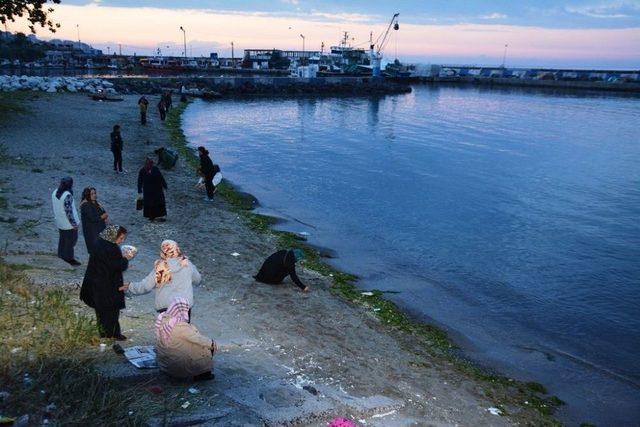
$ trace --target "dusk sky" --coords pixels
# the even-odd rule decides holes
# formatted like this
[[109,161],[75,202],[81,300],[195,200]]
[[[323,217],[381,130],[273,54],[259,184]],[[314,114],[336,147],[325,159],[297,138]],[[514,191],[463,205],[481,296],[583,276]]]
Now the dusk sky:
[[[237,56],[245,48],[265,48],[302,49],[301,34],[305,34],[306,50],[319,50],[322,42],[327,46],[338,44],[342,31],[350,31],[353,45],[366,47],[371,30],[375,37],[384,30],[393,13],[400,12],[400,30],[393,33],[385,52],[386,59],[398,58],[408,62],[496,65],[501,63],[505,44],[508,44],[507,65],[526,66],[640,68],[640,0],[536,0],[503,0],[483,1],[463,0],[429,1],[409,0],[390,2],[357,0],[353,1],[284,0],[202,1],[102,0],[98,1],[62,0],[63,5],[55,5],[54,20],[63,24],[55,38],[77,39],[77,23],[82,41],[112,53],[122,43],[123,53],[147,55],[159,48],[167,55],[180,55],[183,51],[181,25],[187,30],[188,53],[198,56],[216,52],[223,56],[230,56],[230,42],[234,41]],[[26,30],[25,24],[15,23],[8,27],[12,30]],[[37,33],[41,38],[52,38],[51,34],[42,29]]]

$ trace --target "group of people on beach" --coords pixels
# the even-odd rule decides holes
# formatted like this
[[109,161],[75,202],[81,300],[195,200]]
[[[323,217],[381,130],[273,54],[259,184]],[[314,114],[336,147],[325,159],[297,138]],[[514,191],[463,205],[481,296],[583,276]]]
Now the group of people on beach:
[[[159,255],[147,276],[138,281],[125,282],[123,276],[138,251],[134,247],[125,245],[128,231],[125,227],[111,223],[111,217],[99,201],[96,187],[87,187],[82,192],[79,216],[73,196],[73,178],[67,177],[61,179],[58,187],[51,195],[55,223],[59,231],[58,256],[73,266],[82,265],[74,256],[74,248],[78,239],[78,231],[81,227],[89,258],[81,289],[80,299],[95,310],[100,337],[123,341],[128,339],[122,333],[119,321],[120,310],[125,309],[125,295],[131,296],[144,294],[155,291],[155,308],[158,314],[155,323],[157,361],[160,369],[174,377],[202,380],[212,379],[212,357],[217,349],[214,340],[201,334],[191,321],[194,302],[193,287],[202,281],[201,273],[174,240],[163,240],[160,245]],[[138,175],[137,185],[144,216],[152,221],[163,221],[167,214],[164,192],[168,188],[164,177],[151,158],[147,158]],[[254,278],[257,281],[273,284],[281,283],[288,275],[303,292],[310,290],[297,276],[295,266],[305,256],[301,250],[280,250],[267,258]],[[211,182],[220,168],[212,162],[206,147],[199,147],[200,169],[207,195],[206,200],[212,200],[217,187]],[[122,155],[123,144],[119,126],[115,125],[111,134],[111,148],[114,153],[114,171],[122,172]]]
[[[157,107],[159,114],[160,120],[163,121],[166,119],[166,116],[172,106],[172,90],[166,91],[162,94],[158,103],[157,102]],[[147,114],[149,103],[148,99],[144,95],[139,98],[138,103],[140,114],[140,125],[146,125],[147,121]]]

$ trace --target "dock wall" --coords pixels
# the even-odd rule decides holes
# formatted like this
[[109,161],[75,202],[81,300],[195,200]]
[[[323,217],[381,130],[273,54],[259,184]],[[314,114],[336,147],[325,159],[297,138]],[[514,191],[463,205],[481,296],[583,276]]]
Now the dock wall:
[[412,90],[408,83],[389,80],[384,78],[362,77],[338,77],[300,78],[265,76],[261,77],[237,77],[127,77],[107,78],[119,93],[133,93],[148,94],[159,93],[164,90],[173,89],[177,94],[183,86],[189,91],[216,92],[223,96],[244,95],[294,95],[317,94],[375,95],[406,93]]

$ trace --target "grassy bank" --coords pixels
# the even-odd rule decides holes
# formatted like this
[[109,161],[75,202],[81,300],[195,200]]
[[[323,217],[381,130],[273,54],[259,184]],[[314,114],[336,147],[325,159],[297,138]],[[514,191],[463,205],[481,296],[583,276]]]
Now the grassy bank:
[[[351,302],[360,305],[383,324],[398,332],[402,333],[408,346],[417,346],[445,364],[452,366],[462,374],[478,382],[484,395],[496,404],[504,415],[512,415],[515,419],[519,418],[530,424],[533,419],[537,425],[559,425],[552,415],[563,402],[554,396],[549,396],[543,385],[533,382],[523,382],[490,372],[462,357],[444,331],[432,325],[416,321],[403,312],[395,303],[385,298],[383,292],[378,290],[364,292],[356,287],[357,276],[337,270],[324,261],[319,251],[307,244],[304,238],[294,233],[275,230],[271,227],[275,224],[274,218],[250,212],[251,205],[247,203],[247,198],[226,180],[219,186],[219,193],[239,216],[243,218],[249,227],[257,231],[274,235],[279,248],[299,248],[305,252],[304,266],[332,280],[331,292]],[[190,165],[197,169],[199,163],[194,150],[190,148],[181,127],[181,115],[188,104],[181,103],[169,113],[166,125],[175,148]]]

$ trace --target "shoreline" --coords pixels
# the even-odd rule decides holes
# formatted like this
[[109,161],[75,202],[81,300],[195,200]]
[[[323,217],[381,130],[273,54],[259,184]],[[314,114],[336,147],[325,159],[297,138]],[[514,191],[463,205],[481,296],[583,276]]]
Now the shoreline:
[[[274,229],[274,225],[288,222],[277,217],[252,212],[254,208],[241,203],[233,206],[243,213],[249,227],[253,227],[258,223],[256,229],[262,233],[270,233],[279,239],[281,248],[294,247],[301,249],[305,252],[305,261],[311,259],[310,263],[304,262],[305,267],[313,270],[324,276],[329,276],[333,282],[335,295],[366,309],[373,309],[373,313],[386,327],[426,338],[428,351],[453,363],[460,369],[478,379],[501,383],[505,385],[521,387],[535,393],[542,391],[547,396],[546,388],[541,384],[534,381],[522,381],[511,378],[502,374],[499,366],[482,365],[467,355],[463,347],[457,346],[443,326],[435,326],[433,321],[418,320],[418,315],[411,313],[394,302],[384,297],[387,292],[376,289],[362,289],[357,286],[360,279],[357,273],[345,272],[330,264],[331,255],[326,256],[322,253],[336,253],[330,248],[325,248],[308,243],[305,237],[291,231]],[[188,150],[190,145],[181,128],[181,116],[188,107],[189,102],[171,113],[176,114],[166,123],[176,129],[174,146],[180,150]],[[546,399],[538,400],[536,395],[529,395],[528,401],[545,416],[550,416],[565,403],[555,396],[549,394]],[[223,182],[225,189],[222,195],[232,203],[237,194],[248,194],[253,200],[259,200],[252,194],[238,190],[236,186],[225,178]],[[374,293],[370,296],[362,296],[365,291]],[[192,147],[190,153],[195,158],[195,148]]]
[[[136,96],[125,96],[122,103],[100,103],[81,95],[27,95],[24,100],[26,115],[11,116],[11,122],[0,123],[3,147],[2,196],[5,201],[1,216],[16,221],[0,223],[3,239],[8,242],[3,258],[8,262],[21,265],[35,283],[47,287],[80,283],[85,269],[69,269],[55,257],[55,232],[46,195],[61,174],[73,174],[77,192],[88,183],[96,185],[110,215],[132,231],[129,241],[141,250],[125,276],[125,280],[139,280],[155,259],[159,239],[173,237],[187,250],[205,278],[205,283],[196,289],[197,304],[193,323],[220,343],[223,350],[215,357],[216,381],[199,386],[199,398],[187,395],[193,406],[188,410],[176,409],[164,414],[174,420],[216,419],[243,420],[248,423],[320,425],[336,416],[348,416],[362,425],[407,425],[413,423],[478,425],[559,424],[550,416],[537,411],[548,403],[541,387],[534,383],[522,383],[482,372],[478,368],[438,354],[440,346],[450,347],[433,327],[413,324],[394,304],[382,299],[382,293],[364,297],[354,285],[355,276],[333,270],[309,248],[305,248],[312,257],[300,272],[302,280],[311,284],[311,294],[303,295],[290,285],[271,287],[253,283],[249,276],[270,251],[282,246],[301,246],[305,243],[291,233],[267,231],[274,220],[245,210],[251,198],[236,192],[230,183],[219,188],[225,199],[206,206],[193,188],[196,178],[190,166],[195,161],[179,127],[180,110],[174,110],[167,127],[153,119],[146,129],[137,124]],[[175,169],[163,172],[169,181],[169,222],[149,225],[133,210],[135,169],[157,145],[166,145],[177,142],[181,157]],[[129,341],[126,346],[152,343],[153,295],[129,299],[120,319]],[[110,352],[95,356],[104,375],[129,382],[153,381],[181,393],[190,386],[169,384],[158,372],[140,372]],[[117,177],[110,170],[110,154],[104,138],[113,122],[122,123],[125,140],[125,167],[131,172]],[[82,261],[87,262],[82,238],[75,247]],[[492,414],[488,408],[497,408],[503,416]],[[228,256],[233,250],[242,254],[238,257]],[[56,150],[50,150],[52,140],[56,142]],[[531,405],[522,404],[530,398]]]

